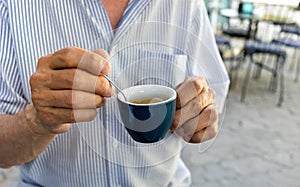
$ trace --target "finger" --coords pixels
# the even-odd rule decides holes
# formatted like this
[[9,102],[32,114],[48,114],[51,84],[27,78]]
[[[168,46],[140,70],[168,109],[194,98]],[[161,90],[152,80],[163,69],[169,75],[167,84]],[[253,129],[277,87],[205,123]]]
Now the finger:
[[51,55],[44,58],[43,58],[42,62],[46,62],[52,70],[53,69],[61,69],[74,68],[78,68],[86,71],[95,75],[100,75],[101,73],[105,68],[106,64],[108,64],[107,59],[100,55],[80,48],[74,47],[69,47],[58,51],[55,53]]
[[78,109],[72,110],[74,109],[58,108],[46,107],[42,107],[37,110],[38,112],[39,118],[45,128],[50,130],[51,131],[56,131],[60,128],[61,124],[73,123],[80,122],[90,121],[94,119],[95,118],[97,114],[97,110],[95,109]]
[[192,136],[189,140],[189,137],[184,137],[184,140],[191,143],[199,143],[204,142],[213,138],[217,135],[218,129],[218,123],[214,123],[213,125],[209,126],[205,129],[198,132],[192,135]]
[[200,77],[191,77],[184,82],[176,89],[177,93],[177,98],[176,107],[179,108],[183,107],[184,106],[189,102],[203,91],[203,89],[207,89],[208,87],[208,86],[204,78]]
[[77,71],[75,75],[74,81],[73,84],[72,89],[77,90],[81,90],[89,92],[94,93],[103,97],[109,97],[113,95],[113,91],[112,86],[108,80],[103,76],[102,75],[98,76],[94,76],[85,72],[81,71]]
[[183,137],[186,136],[190,136],[190,137],[194,134],[202,130],[215,123],[218,119],[218,115],[216,106],[213,104],[207,107],[197,116],[190,120],[189,120],[178,129],[176,130],[177,134],[178,134]]
[[104,50],[103,49],[99,49],[93,52],[101,56],[105,59],[106,59],[106,63],[101,72],[100,75],[105,75],[109,73],[111,68],[111,66],[109,62],[108,61],[109,57],[108,53]]
[[99,107],[104,104],[105,99],[102,97],[98,95],[93,94],[86,92],[74,90],[43,90],[32,94],[32,99],[35,106],[44,107],[50,107],[76,109],[94,109]]
[[175,129],[181,126],[189,120],[193,118],[198,115],[201,111],[209,105],[213,103],[214,103],[214,99],[215,95],[214,91],[211,89],[209,87],[207,91],[205,91],[201,92],[198,96],[194,98],[180,109],[176,110],[174,118],[172,124],[172,129]]
[[[110,83],[103,76],[99,76],[93,75],[85,71],[77,69],[64,69],[60,70],[50,70],[46,75],[36,74],[32,75],[35,76],[39,76],[35,79],[39,80],[43,79],[44,88],[45,87],[55,90],[59,90],[68,89],[86,91],[86,92],[95,93],[101,96],[108,97],[112,95],[112,87]],[[41,86],[40,82],[39,81],[39,85],[36,86],[36,88],[40,88]]]

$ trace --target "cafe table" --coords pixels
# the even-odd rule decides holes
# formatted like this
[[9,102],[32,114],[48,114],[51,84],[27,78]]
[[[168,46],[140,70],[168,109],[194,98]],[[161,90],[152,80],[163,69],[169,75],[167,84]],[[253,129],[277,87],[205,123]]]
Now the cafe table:
[[247,32],[245,38],[246,39],[255,39],[255,37],[257,30],[257,26],[259,21],[261,17],[260,15],[253,13],[251,14],[241,13],[236,9],[223,9],[221,10],[220,11],[220,15],[224,17],[225,18],[229,19],[233,19],[248,20],[249,22]]

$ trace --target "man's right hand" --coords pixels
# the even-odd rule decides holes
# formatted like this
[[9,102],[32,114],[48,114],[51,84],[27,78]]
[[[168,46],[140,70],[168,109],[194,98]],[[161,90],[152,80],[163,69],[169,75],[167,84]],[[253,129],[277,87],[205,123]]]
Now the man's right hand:
[[112,89],[111,85],[103,75],[107,74],[110,70],[110,66],[107,53],[101,49],[94,52],[90,52],[76,47],[68,47],[54,53],[39,59],[36,72],[31,76],[30,81],[32,100],[36,114],[36,120],[45,132],[53,133],[56,134],[65,132],[71,127],[71,123],[78,122],[93,120],[97,114],[97,108],[103,105],[106,97],[110,97],[112,94]]

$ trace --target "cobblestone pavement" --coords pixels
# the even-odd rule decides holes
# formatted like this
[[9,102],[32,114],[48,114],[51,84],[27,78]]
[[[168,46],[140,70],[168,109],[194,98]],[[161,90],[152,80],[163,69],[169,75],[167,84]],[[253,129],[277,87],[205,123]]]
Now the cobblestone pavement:
[[[260,80],[250,80],[245,104],[240,102],[240,87],[242,83],[243,73],[243,68],[236,88],[230,90],[227,103],[225,119],[217,137],[211,146],[205,151],[203,146],[195,145],[186,147],[183,151],[183,157],[192,174],[193,182],[193,187],[296,187],[300,187],[300,182],[299,178],[300,170],[300,105],[300,82],[297,83],[293,82],[294,72],[292,75],[288,68],[290,64],[286,64],[285,78],[286,86],[285,99],[282,107],[276,107],[278,94],[269,92],[267,88],[270,75],[264,72]],[[18,174],[18,170],[14,167],[7,170],[0,169],[0,187],[10,187],[17,180]]]

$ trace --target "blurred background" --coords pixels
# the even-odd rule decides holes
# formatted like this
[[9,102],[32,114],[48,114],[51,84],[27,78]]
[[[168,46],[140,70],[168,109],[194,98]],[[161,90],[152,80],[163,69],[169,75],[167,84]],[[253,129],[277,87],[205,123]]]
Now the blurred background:
[[[300,85],[299,81],[300,71],[300,28],[300,5],[298,0],[249,0],[245,1],[235,0],[205,0],[207,10],[220,52],[231,79],[231,84],[225,109],[220,116],[220,126],[218,135],[215,139],[201,145],[188,145],[183,150],[183,158],[192,173],[193,187],[300,187],[299,175],[300,171],[300,96]],[[0,187],[11,187],[17,180],[19,173],[16,167],[6,169],[0,169]]]

